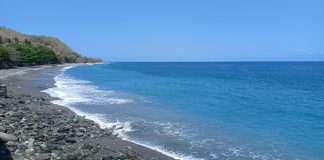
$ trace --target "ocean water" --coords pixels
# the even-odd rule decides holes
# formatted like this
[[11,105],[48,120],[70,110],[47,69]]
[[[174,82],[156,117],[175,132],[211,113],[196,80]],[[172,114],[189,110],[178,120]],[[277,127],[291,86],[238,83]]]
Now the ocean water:
[[49,94],[60,99],[52,102],[69,107],[77,113],[95,121],[103,127],[118,128],[115,132],[119,137],[148,147],[178,159],[211,159],[248,160],[252,159],[263,160],[283,159],[292,160],[324,160],[324,62],[318,62],[246,62],[238,63],[116,63],[89,65],[81,65],[73,67],[65,67],[55,77],[55,87],[44,90]]

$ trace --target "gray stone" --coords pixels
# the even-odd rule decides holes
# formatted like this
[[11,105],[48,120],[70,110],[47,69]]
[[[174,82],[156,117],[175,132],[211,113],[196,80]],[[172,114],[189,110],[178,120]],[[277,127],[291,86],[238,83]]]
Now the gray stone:
[[17,137],[16,137],[12,135],[1,132],[0,133],[0,140],[7,142],[8,141],[13,141],[17,140]]
[[7,130],[2,126],[0,126],[0,132],[5,132]]
[[79,130],[81,132],[86,132],[86,129],[82,127],[80,127]]
[[7,97],[7,86],[5,85],[0,85],[0,97]]
[[28,155],[34,154],[34,149],[33,148],[29,148],[25,150],[25,153]]
[[33,148],[34,144],[34,139],[33,138],[29,138],[28,141],[28,146],[26,147],[30,148]]
[[67,143],[76,143],[77,141],[76,140],[72,138],[69,138],[65,140]]
[[127,146],[125,147],[124,148],[124,149],[129,150],[133,149],[132,148],[131,146]]

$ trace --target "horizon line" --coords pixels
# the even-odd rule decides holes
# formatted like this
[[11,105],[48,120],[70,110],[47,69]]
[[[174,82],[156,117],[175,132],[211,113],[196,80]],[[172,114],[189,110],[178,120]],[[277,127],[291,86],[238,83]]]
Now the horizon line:
[[324,62],[324,60],[315,61],[309,60],[310,61],[307,60],[303,61],[104,61],[104,63],[243,63],[251,63],[266,62],[270,63],[283,62]]

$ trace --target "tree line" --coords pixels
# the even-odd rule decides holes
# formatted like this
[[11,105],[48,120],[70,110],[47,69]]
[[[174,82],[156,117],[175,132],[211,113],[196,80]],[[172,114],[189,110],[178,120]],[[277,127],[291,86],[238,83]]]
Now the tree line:
[[9,39],[5,39],[0,36],[0,68],[9,68],[13,66],[29,66],[36,65],[51,64],[74,63],[90,63],[101,62],[101,59],[95,58],[83,57],[77,54],[63,55],[55,52],[51,46],[47,46],[39,44],[35,44],[31,42],[31,41],[27,39],[21,40],[17,38]]

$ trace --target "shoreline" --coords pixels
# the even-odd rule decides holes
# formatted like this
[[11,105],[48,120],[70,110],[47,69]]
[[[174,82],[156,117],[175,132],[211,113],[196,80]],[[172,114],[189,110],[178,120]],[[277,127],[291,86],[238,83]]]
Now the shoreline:
[[[114,122],[107,122],[103,119],[101,113],[91,113],[83,111],[75,107],[73,104],[80,102],[80,100],[73,100],[75,98],[80,98],[78,97],[73,97],[67,96],[63,91],[63,96],[61,91],[65,89],[69,88],[69,85],[65,86],[64,84],[74,83],[74,81],[84,81],[80,79],[75,79],[70,77],[66,79],[62,77],[64,77],[66,71],[72,68],[80,66],[78,65],[74,65],[72,66],[64,66],[58,70],[60,71],[53,79],[55,80],[55,84],[51,87],[41,91],[46,93],[54,97],[60,97],[55,99],[51,102],[58,105],[64,106],[68,108],[78,115],[86,118],[93,121],[99,125],[102,129],[109,128],[113,130],[113,134],[119,138],[126,141],[145,147],[160,153],[167,156],[171,157],[174,159],[202,159],[200,158],[196,158],[192,156],[170,150],[166,150],[163,146],[159,145],[155,145],[151,143],[144,143],[146,142],[136,140],[125,134],[133,130],[130,124],[130,121],[124,122],[119,122],[118,120]],[[128,99],[122,99],[124,98],[118,99],[118,98],[114,100],[118,103],[128,103]],[[74,95],[71,91],[67,90],[66,93],[70,93]],[[92,64],[86,64],[89,65],[94,65]],[[70,100],[72,99],[72,103]]]
[[[85,118],[78,115],[67,107],[56,105],[50,102],[55,99],[42,91],[54,85],[54,80],[48,75],[41,73],[46,70],[50,70],[54,71],[72,65],[68,65],[27,67],[22,68],[8,69],[0,70],[1,75],[0,80],[0,84],[6,84],[8,89],[8,98],[0,98],[2,106],[2,113],[3,117],[0,118],[3,130],[7,133],[16,136],[19,140],[6,142],[5,145],[10,152],[13,159],[33,158],[44,159],[64,159],[73,157],[79,159],[90,159],[88,158],[101,159],[107,158],[114,159],[170,159],[174,159],[159,152],[129,141],[123,140],[113,135],[111,129],[101,129],[98,124],[91,120]],[[16,130],[11,128],[10,124],[12,117],[14,117]],[[28,110],[25,116],[15,114],[16,112],[21,114],[20,110]],[[47,138],[39,138],[38,132],[49,136]],[[54,120],[55,124],[49,124],[45,126],[41,124]],[[45,117],[39,114],[49,115]],[[46,147],[42,144],[46,142]],[[62,125],[56,125],[57,122]],[[28,126],[27,128],[22,126]]]

